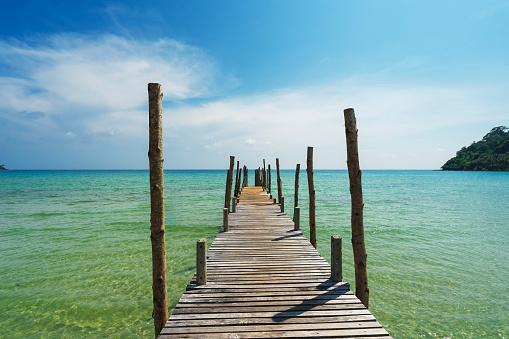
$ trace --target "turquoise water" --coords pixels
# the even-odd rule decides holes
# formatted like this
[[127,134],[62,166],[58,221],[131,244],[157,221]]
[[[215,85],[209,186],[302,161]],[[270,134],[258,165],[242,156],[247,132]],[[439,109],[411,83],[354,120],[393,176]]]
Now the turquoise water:
[[[2,171],[0,175],[0,338],[111,338],[148,338],[153,336],[151,289],[151,255],[149,213],[148,171]],[[370,291],[370,309],[394,338],[508,338],[509,331],[509,173],[438,172],[428,171],[365,171],[363,175],[365,224]],[[165,171],[165,188],[169,303],[174,306],[194,272],[195,240],[205,236],[210,244],[221,225],[226,171]],[[317,171],[315,175],[318,250],[328,261],[330,236],[338,234],[343,236],[343,254],[344,280],[353,282],[348,175],[346,171]],[[281,171],[287,212],[292,215],[293,209],[294,171]],[[301,171],[300,184],[301,226],[307,236],[307,181],[305,171]]]

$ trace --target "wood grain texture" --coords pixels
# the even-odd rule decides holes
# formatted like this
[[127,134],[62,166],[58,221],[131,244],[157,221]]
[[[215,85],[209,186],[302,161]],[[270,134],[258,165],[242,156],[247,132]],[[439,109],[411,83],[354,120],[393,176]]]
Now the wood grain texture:
[[162,112],[162,96],[161,85],[157,83],[148,83],[149,109],[149,150],[148,152],[150,172],[151,222],[152,268],[153,276],[153,312],[155,335],[156,338],[164,326],[168,319],[166,254],[165,235],[164,194],[163,161]]
[[245,187],[241,192],[237,212],[229,215],[229,231],[219,233],[210,247],[207,256],[207,285],[188,285],[159,338],[372,338],[390,338],[388,333],[350,290],[348,282],[333,282],[330,278],[331,271],[328,263],[324,260],[299,230],[295,231],[293,221],[274,204],[262,187]]

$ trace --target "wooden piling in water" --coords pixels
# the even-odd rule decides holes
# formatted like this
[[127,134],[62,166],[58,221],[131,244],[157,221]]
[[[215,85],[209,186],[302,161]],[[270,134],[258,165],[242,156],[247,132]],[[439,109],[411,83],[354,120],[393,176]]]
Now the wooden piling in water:
[[266,168],[265,159],[263,159],[262,177],[262,184],[263,190],[267,191],[266,190]]
[[280,176],[280,169],[279,162],[279,158],[276,158],[276,162],[277,178],[278,196],[278,202],[281,203],[282,189],[282,184]]
[[369,292],[367,272],[367,255],[365,245],[363,221],[363,203],[361,178],[362,174],[359,164],[358,149],[358,139],[355,114],[353,107],[344,110],[346,140],[347,152],[347,163],[350,183],[351,203],[351,218],[352,240],[355,268],[355,291],[356,295],[366,308],[368,308],[369,302]]
[[239,180],[237,186],[237,198],[239,197],[240,193],[242,190],[241,180],[243,172],[243,170],[241,167],[239,174]]
[[313,147],[308,147],[307,150],[307,170],[306,168],[307,173],[309,194],[309,215],[310,237],[310,241],[312,245],[316,248],[317,247],[316,236],[316,222],[315,211],[316,207],[315,200],[315,194],[313,172]]
[[267,191],[270,195],[271,193],[271,168],[269,163],[268,166],[268,184]]
[[246,165],[244,165],[243,168],[243,176],[242,187],[247,187],[248,185],[248,171]]
[[299,183],[300,165],[301,164],[297,164],[296,167],[295,180],[295,184],[294,201],[294,207],[297,207],[298,205],[298,197]]
[[235,197],[238,197],[238,184],[240,179],[239,174],[239,167],[240,163],[241,162],[237,161],[237,166],[235,179],[234,194]]
[[149,149],[148,153],[150,170],[151,224],[152,266],[153,270],[153,313],[155,333],[155,337],[158,336],[168,320],[168,315],[166,263],[164,208],[163,150],[162,127],[162,96],[161,85],[157,83],[149,83],[148,88],[149,110]]
[[230,209],[231,197],[232,189],[233,175],[235,158],[234,156],[230,156],[230,164],[229,169],[227,173],[226,192],[225,197],[225,205],[224,207],[228,208],[228,211]]
[[295,182],[294,201],[294,215],[293,219],[295,222],[295,208],[298,207],[298,196],[299,182],[300,164],[297,164],[296,167],[295,178]]
[[206,245],[206,239],[197,239],[196,260],[196,268],[197,266],[196,275],[196,285],[205,285],[207,282],[207,268]]

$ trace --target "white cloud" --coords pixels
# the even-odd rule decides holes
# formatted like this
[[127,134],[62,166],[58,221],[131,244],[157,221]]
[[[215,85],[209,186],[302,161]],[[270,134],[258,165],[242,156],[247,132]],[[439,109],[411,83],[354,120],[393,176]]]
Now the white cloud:
[[[363,76],[315,86],[290,88],[272,92],[210,99],[214,95],[237,85],[236,80],[223,77],[216,64],[203,50],[168,39],[153,41],[138,41],[107,35],[97,37],[68,35],[57,35],[31,44],[0,40],[0,65],[10,73],[0,76],[0,117],[14,127],[1,133],[12,135],[11,139],[30,138],[49,139],[87,137],[101,139],[103,143],[123,140],[117,143],[129,147],[135,142],[146,142],[147,126],[147,82],[161,82],[164,95],[165,138],[173,137],[166,150],[180,146],[187,151],[174,162],[184,167],[220,168],[224,154],[238,155],[257,165],[260,159],[278,156],[286,168],[293,168],[295,163],[305,164],[306,146],[315,146],[315,168],[345,168],[343,108],[354,107],[356,112],[363,168],[437,168],[461,147],[484,135],[494,126],[507,125],[507,84],[495,84],[393,84]],[[201,98],[201,103],[185,103],[189,98]],[[196,158],[201,163],[186,163],[188,158]]]
[[161,39],[156,41],[130,40],[113,35],[85,36],[61,34],[31,43],[24,43],[17,41],[0,41],[0,64],[10,70],[9,76],[0,76],[0,117],[20,122],[21,117],[17,112],[40,112],[59,129],[82,129],[81,133],[97,134],[117,130],[125,134],[134,133],[140,134],[140,129],[146,126],[146,113],[139,110],[147,104],[147,83],[158,82],[162,84],[164,93],[163,100],[181,100],[197,97],[205,97],[229,86],[235,86],[235,79],[223,79],[214,61],[200,49],[171,39]]
[[[203,130],[208,134],[212,133],[219,139],[232,141],[220,151],[252,158],[254,162],[268,154],[275,154],[288,160],[286,167],[291,168],[295,162],[305,163],[306,146],[315,146],[316,168],[345,168],[345,145],[343,108],[355,107],[359,132],[359,144],[365,155],[360,162],[366,168],[437,168],[465,142],[457,137],[464,134],[467,126],[489,130],[492,126],[504,124],[503,120],[507,121],[505,105],[500,106],[498,101],[489,99],[498,95],[492,87],[446,84],[439,86],[425,86],[418,84],[378,85],[356,79],[333,84],[325,84],[313,87],[286,89],[278,92],[223,99],[198,105],[186,105],[165,110],[166,114],[171,116],[176,129],[185,129],[189,135]],[[254,146],[248,150],[243,149],[242,145]],[[254,140],[271,140],[271,142],[258,142]],[[488,110],[491,114],[478,114]],[[437,148],[445,151],[437,153]]]

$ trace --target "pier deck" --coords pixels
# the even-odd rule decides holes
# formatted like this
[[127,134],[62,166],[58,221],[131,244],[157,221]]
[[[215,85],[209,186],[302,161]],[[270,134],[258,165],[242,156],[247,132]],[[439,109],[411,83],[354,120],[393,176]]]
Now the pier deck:
[[342,282],[335,283],[330,280],[330,266],[318,253],[300,231],[294,231],[293,221],[285,214],[280,212],[279,205],[274,204],[260,187],[244,187],[236,213],[229,214],[229,230],[218,234],[208,251],[207,274],[207,285],[189,285],[158,338],[381,338],[388,339],[389,335],[349,289],[348,283]]

